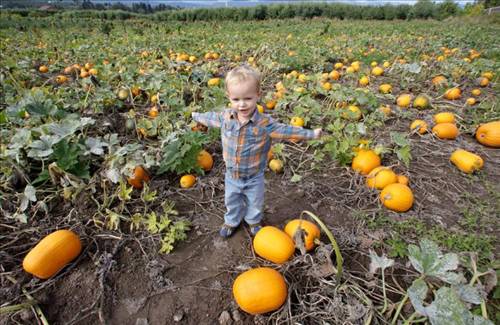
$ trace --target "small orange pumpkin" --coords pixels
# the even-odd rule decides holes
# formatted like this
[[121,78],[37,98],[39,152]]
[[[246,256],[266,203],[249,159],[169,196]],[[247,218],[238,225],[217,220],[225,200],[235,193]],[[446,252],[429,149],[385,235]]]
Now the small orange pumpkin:
[[475,154],[462,149],[458,149],[452,153],[450,157],[450,161],[458,168],[462,171],[466,173],[471,173],[477,170],[481,169],[484,163],[483,159],[479,156]]
[[195,176],[191,174],[186,174],[188,175],[183,175],[180,179],[179,183],[180,183],[181,188],[191,188],[196,182],[196,178]]
[[459,134],[458,128],[457,128],[455,124],[451,123],[439,123],[433,127],[432,131],[435,135],[441,139],[455,139]]
[[58,230],[44,237],[26,256],[23,261],[23,269],[27,272],[41,279],[48,279],[60,271],[64,266],[70,262],[80,254],[82,248],[79,236],[70,230]]
[[211,170],[213,166],[214,163],[213,158],[211,154],[205,150],[201,150],[197,157],[197,162],[198,166],[202,168],[206,172]]
[[278,228],[271,226],[265,226],[256,233],[253,242],[255,253],[263,258],[280,265],[290,259],[293,254],[295,249],[294,242],[288,234]]
[[366,181],[367,186],[371,188],[382,189],[388,185],[394,183],[398,181],[397,175],[389,168],[382,166],[375,168],[368,174]]
[[409,178],[407,176],[400,174],[398,174],[397,177],[398,183],[405,185],[408,185],[409,183]]
[[354,158],[352,162],[352,167],[355,171],[359,172],[364,175],[366,175],[372,170],[376,167],[380,166],[381,160],[379,156],[372,150],[365,150],[363,149],[358,151],[357,155]]
[[141,166],[136,166],[134,169],[133,175],[127,179],[129,185],[130,185],[137,189],[142,189],[143,185],[144,182],[148,182],[150,181],[150,177],[147,171]]
[[314,248],[315,245],[314,240],[320,237],[320,231],[316,224],[306,220],[294,219],[286,224],[284,231],[293,239],[295,235],[299,228],[305,232],[304,244],[307,251],[309,251]]
[[495,121],[480,125],[476,131],[475,138],[476,136],[477,141],[486,146],[494,147],[496,148],[500,148],[500,119],[499,121]]
[[412,207],[414,201],[414,197],[412,191],[408,186],[399,183],[395,183],[389,185],[384,188],[380,194],[380,199],[384,206],[391,210],[398,212],[404,212],[408,210]]
[[233,284],[233,295],[238,306],[244,311],[253,315],[261,314],[276,310],[283,305],[287,297],[287,285],[282,275],[277,271],[271,268],[265,267],[259,267],[244,272],[237,277]]
[[455,123],[455,115],[451,112],[442,112],[434,115],[433,118],[436,124],[443,123]]

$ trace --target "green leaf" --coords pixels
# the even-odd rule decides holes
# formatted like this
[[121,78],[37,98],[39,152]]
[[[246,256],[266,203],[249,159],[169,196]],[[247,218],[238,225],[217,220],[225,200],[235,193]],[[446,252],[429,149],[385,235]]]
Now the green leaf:
[[422,315],[427,317],[427,312],[424,306],[424,300],[427,295],[428,288],[424,280],[420,279],[416,279],[408,289],[407,292],[411,302],[416,311]]
[[302,178],[302,176],[298,174],[294,174],[290,180],[293,183],[300,182]]
[[441,287],[436,293],[436,298],[430,306],[426,307],[427,315],[432,325],[452,324],[457,325],[468,325],[472,324],[477,325],[493,325],[493,322],[490,321],[478,316],[473,315],[464,305],[454,290],[448,287]]
[[408,248],[409,258],[412,265],[417,271],[427,276],[433,276],[438,278],[445,282],[452,284],[457,284],[464,281],[463,275],[457,273],[449,272],[457,269],[459,262],[458,256],[454,253],[450,253],[443,255],[435,243],[427,239],[420,240],[420,247],[413,245],[409,245]]

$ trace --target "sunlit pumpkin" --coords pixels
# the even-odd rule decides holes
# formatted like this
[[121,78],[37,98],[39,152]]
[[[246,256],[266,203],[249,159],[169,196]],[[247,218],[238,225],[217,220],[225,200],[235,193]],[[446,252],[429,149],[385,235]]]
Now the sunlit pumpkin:
[[404,212],[408,210],[412,207],[414,201],[414,197],[412,191],[408,186],[399,183],[395,183],[386,186],[380,194],[380,199],[384,206],[391,210],[398,212]]
[[471,173],[482,168],[484,163],[483,159],[479,156],[475,154],[462,149],[458,149],[451,154],[450,160],[457,168],[466,173]]
[[364,175],[366,175],[376,167],[380,166],[381,160],[379,156],[372,150],[367,150],[363,149],[358,151],[357,155],[353,158],[352,165],[352,169]]
[[261,314],[273,311],[281,307],[286,300],[287,296],[287,285],[282,275],[277,271],[271,268],[265,267],[259,267],[244,272],[237,277],[233,284],[233,295],[236,302],[241,309],[246,312],[253,315]]
[[318,227],[313,223],[309,221],[300,219],[294,219],[286,224],[285,231],[293,240],[297,231],[301,229],[305,232],[304,241],[304,245],[307,251],[309,251],[315,247],[314,239],[319,239],[320,235],[320,231]]
[[271,226],[265,226],[258,231],[254,238],[253,243],[255,253],[261,257],[274,263],[281,264],[289,260],[293,254],[295,249],[294,242],[288,234],[278,228]]
[[436,124],[445,123],[455,123],[455,116],[453,113],[449,112],[440,112],[442,113],[438,113],[433,116],[434,121]]
[[50,278],[61,270],[66,265],[79,255],[82,248],[79,236],[70,230],[58,230],[44,237],[26,256],[23,261],[23,269],[27,272],[39,278],[44,279]]
[[500,119],[499,121],[495,121],[483,124],[478,127],[475,134],[477,141],[486,146],[494,147],[496,148],[500,148]]
[[382,166],[380,166],[373,169],[367,176],[366,182],[367,186],[371,188],[382,189],[388,185],[394,183],[398,181],[397,175],[389,168]]
[[432,129],[432,131],[438,138],[443,139],[454,139],[459,135],[459,131],[455,124],[451,123],[440,123],[435,125]]

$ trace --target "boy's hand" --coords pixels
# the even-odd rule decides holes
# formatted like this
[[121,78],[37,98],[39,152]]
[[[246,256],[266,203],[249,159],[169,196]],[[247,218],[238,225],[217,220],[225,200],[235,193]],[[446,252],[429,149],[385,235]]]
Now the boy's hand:
[[321,128],[318,128],[313,130],[314,134],[314,138],[316,139],[320,139],[322,135],[323,132]]

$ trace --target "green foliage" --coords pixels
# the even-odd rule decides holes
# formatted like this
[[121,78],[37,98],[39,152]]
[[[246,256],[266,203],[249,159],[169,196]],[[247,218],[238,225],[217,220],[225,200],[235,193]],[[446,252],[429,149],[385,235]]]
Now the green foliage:
[[409,167],[411,159],[411,149],[409,141],[406,134],[397,132],[391,132],[390,134],[393,142],[396,146],[393,150],[397,155],[398,158],[402,161],[403,161],[406,166]]
[[203,146],[207,141],[207,136],[200,132],[193,132],[189,131],[187,132],[178,134],[174,134],[166,140],[166,144],[162,149],[162,157],[159,168],[157,173],[160,174],[167,172],[173,172],[180,175],[192,172],[203,173],[203,169],[197,165],[197,157],[199,153],[203,148]]

